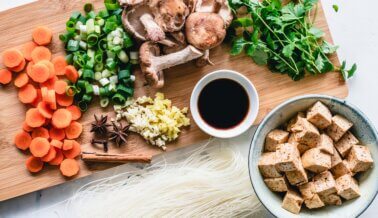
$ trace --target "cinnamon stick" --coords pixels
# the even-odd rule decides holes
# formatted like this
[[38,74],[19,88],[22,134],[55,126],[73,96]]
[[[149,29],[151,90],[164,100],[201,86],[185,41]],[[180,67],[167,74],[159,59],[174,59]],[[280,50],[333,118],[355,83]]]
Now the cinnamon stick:
[[100,162],[117,163],[136,162],[140,162],[147,163],[151,162],[152,156],[150,155],[139,155],[119,154],[98,153],[96,152],[82,152],[81,156],[82,160],[86,161],[95,162]]

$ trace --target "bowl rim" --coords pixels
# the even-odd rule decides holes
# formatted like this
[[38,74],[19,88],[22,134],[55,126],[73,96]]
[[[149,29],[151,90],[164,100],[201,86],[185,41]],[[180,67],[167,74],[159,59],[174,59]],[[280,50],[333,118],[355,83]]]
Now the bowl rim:
[[[344,105],[348,107],[355,112],[361,115],[361,116],[370,127],[372,128],[375,139],[378,139],[378,134],[377,130],[375,126],[367,116],[357,107],[351,103],[344,99],[341,99],[333,96],[318,94],[309,94],[305,95],[302,95],[291,98],[281,103],[268,113],[260,123],[254,133],[250,143],[248,157],[248,169],[250,181],[253,189],[256,195],[260,202],[269,213],[275,217],[277,217],[277,215],[270,211],[266,204],[262,201],[257,192],[252,179],[251,158],[252,152],[254,145],[255,138],[258,132],[260,132],[263,127],[263,124],[267,122],[275,112],[282,108],[290,103],[292,103],[302,99],[306,99],[317,98],[330,100],[335,101]],[[359,211],[356,217],[358,217],[363,214],[372,203],[378,194],[378,190],[377,189],[373,197],[363,210]]]

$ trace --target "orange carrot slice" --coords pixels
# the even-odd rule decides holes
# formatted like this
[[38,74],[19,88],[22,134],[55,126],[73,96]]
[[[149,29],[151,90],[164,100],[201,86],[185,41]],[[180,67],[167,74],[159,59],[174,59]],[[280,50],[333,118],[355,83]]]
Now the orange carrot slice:
[[78,174],[80,167],[79,169],[79,165],[77,161],[73,159],[65,159],[61,162],[60,166],[60,170],[62,174],[63,175],[67,177],[71,177],[77,174]]
[[14,81],[14,85],[19,88],[20,88],[26,85],[27,83],[28,85],[29,79],[28,75],[24,72],[21,73],[16,77]]
[[24,131],[21,131],[17,133],[14,138],[14,143],[18,149],[24,150],[28,149],[31,143],[32,139],[29,133],[28,133]]
[[61,150],[57,148],[55,148],[56,152],[56,157],[52,160],[48,162],[51,165],[60,165],[64,158],[63,154]]
[[44,83],[40,83],[40,87],[43,88],[41,87],[45,87],[49,90],[53,90],[54,89],[54,85],[55,83],[58,79],[57,75],[56,77],[55,75],[54,77],[49,79],[45,82]]
[[48,90],[47,96],[47,100],[46,102],[50,105],[51,109],[55,110],[57,109],[56,100],[56,95],[54,90]]
[[44,162],[48,162],[52,160],[56,157],[57,151],[56,153],[55,147],[51,146],[50,147],[50,148],[47,154],[40,159]]
[[12,68],[8,68],[12,71],[15,72],[20,72],[24,70],[26,65],[26,60],[24,59],[23,58],[21,62],[18,66]]
[[35,129],[27,125],[25,121],[24,120],[22,127],[23,130],[27,132],[32,132],[32,130]]
[[37,27],[33,30],[32,35],[34,42],[38,44],[39,45],[47,45],[51,43],[52,37],[52,31],[48,27],[42,26],[38,26],[40,27]]
[[61,76],[65,75],[65,68],[67,65],[67,64],[66,60],[64,56],[58,56],[54,58],[53,58],[52,62],[54,65],[56,75],[60,75]]
[[0,69],[0,84],[5,84],[3,85],[10,83],[12,79],[12,74],[9,70],[5,69]]
[[38,103],[43,100],[42,99],[41,90],[40,89],[36,89],[37,93],[37,97],[36,98],[31,104],[32,106],[37,107]]
[[35,63],[31,68],[31,74],[29,75],[33,81],[40,83],[42,83],[48,80],[49,76],[49,70],[47,66],[43,64],[39,63]]
[[64,144],[60,141],[55,139],[52,139],[50,143],[53,147],[57,148],[62,149],[63,145]]
[[50,61],[51,59],[51,51],[47,48],[43,46],[38,46],[33,50],[31,54],[32,58],[32,60],[34,63],[38,63],[39,61],[46,60]]
[[39,113],[38,109],[34,108],[30,108],[26,113],[26,118],[25,120],[27,125],[33,128],[39,127],[43,125],[45,122],[45,117],[44,117]]
[[73,83],[77,83],[76,82],[79,77],[79,75],[77,71],[74,66],[70,65],[69,65],[65,67],[65,74],[68,80],[69,80]]
[[26,73],[28,74],[29,78],[30,76],[32,73],[31,74],[32,70],[32,66],[35,64],[33,63],[35,62],[32,61],[28,62],[28,63],[26,67]]
[[58,105],[65,107],[67,107],[73,104],[74,97],[73,96],[69,96],[65,94],[61,95],[56,95],[56,98]]
[[19,50],[13,49],[8,49],[3,52],[3,64],[7,67],[12,68],[20,65],[22,61],[24,58],[22,54]]
[[52,119],[52,124],[55,128],[62,129],[63,129],[69,126],[72,120],[72,116],[70,112],[66,109],[61,108],[61,109],[56,110],[53,114]]
[[42,162],[41,158],[36,157],[32,156],[30,156],[26,161],[26,166],[29,171],[33,173],[36,173],[42,170],[43,166],[43,162]]
[[37,91],[33,85],[29,84],[28,84],[18,90],[18,98],[21,102],[25,104],[30,103],[32,103],[37,97]]
[[59,81],[56,81],[54,85],[54,89],[56,93],[61,95],[66,93],[66,90],[67,86],[68,86],[66,81],[62,80],[57,80]]
[[72,121],[70,125],[66,128],[65,129],[66,137],[69,139],[77,139],[81,134],[83,129],[82,124],[76,121]]
[[63,145],[62,150],[64,151],[72,149],[74,144],[74,140],[71,140],[65,139],[63,143]]
[[55,75],[55,70],[54,66],[50,61],[46,60],[41,60],[43,61],[37,62],[43,64],[47,66],[49,70],[49,79],[53,78],[56,74]]
[[51,140],[52,139],[58,140],[60,141],[64,139],[65,137],[65,133],[64,129],[58,129],[53,127],[51,128],[50,128],[49,132]]
[[76,105],[72,105],[65,108],[70,111],[72,115],[72,120],[76,120],[80,119],[81,115],[81,110]]
[[53,118],[52,117],[52,115],[54,111],[50,108],[50,105],[46,102],[41,101],[41,102],[38,103],[37,108],[40,114],[46,118],[49,119]]
[[21,51],[23,55],[26,60],[31,61],[32,59],[31,54],[32,52],[38,45],[32,41],[26,43],[22,46]]
[[38,157],[42,157],[46,155],[49,151],[50,147],[51,147],[49,141],[45,138],[39,137],[35,137],[37,138],[32,139],[31,143],[29,147],[30,151],[31,152],[33,156]]
[[49,132],[46,128],[42,127],[37,127],[39,128],[34,128],[32,132],[32,137],[33,139],[39,137],[45,138],[48,139],[49,137]]
[[77,141],[73,140],[71,141],[73,141],[73,145],[72,149],[68,150],[64,150],[62,151],[65,157],[68,158],[73,159],[80,155],[81,151],[80,145]]

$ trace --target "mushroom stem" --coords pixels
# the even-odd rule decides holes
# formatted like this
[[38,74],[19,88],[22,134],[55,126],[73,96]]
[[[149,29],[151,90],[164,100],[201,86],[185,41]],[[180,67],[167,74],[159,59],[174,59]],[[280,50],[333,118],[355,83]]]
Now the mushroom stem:
[[190,46],[188,46],[182,50],[177,52],[162,56],[158,56],[154,57],[152,63],[154,63],[154,67],[156,71],[160,71],[168,68],[188,62],[194,59],[196,59],[202,56],[203,54],[202,52],[194,47],[189,45]]
[[144,26],[147,33],[146,38],[152,41],[157,42],[162,40],[165,39],[165,34],[163,30],[160,27],[154,20],[154,19],[151,14],[147,13],[144,13],[140,18],[140,20],[143,25]]
[[196,66],[198,67],[202,67],[208,65],[212,65],[213,67],[214,63],[210,60],[210,53],[208,48],[206,51],[205,49],[203,56],[202,56],[196,60]]

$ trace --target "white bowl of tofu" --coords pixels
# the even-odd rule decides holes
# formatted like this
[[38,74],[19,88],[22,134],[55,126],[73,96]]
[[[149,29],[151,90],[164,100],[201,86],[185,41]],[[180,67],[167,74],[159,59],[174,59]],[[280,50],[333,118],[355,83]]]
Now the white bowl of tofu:
[[369,120],[359,109],[342,99],[323,95],[306,95],[293,98],[279,105],[266,116],[257,129],[251,143],[249,155],[249,171],[252,184],[256,194],[267,210],[277,217],[357,217],[367,209],[377,194],[378,190],[378,135],[374,126]]

